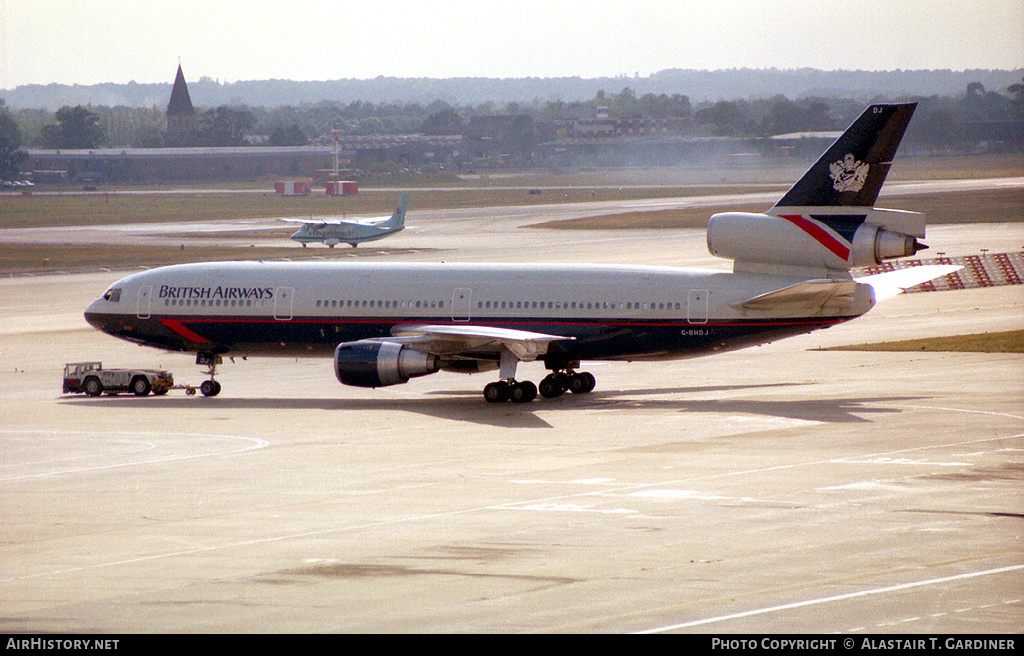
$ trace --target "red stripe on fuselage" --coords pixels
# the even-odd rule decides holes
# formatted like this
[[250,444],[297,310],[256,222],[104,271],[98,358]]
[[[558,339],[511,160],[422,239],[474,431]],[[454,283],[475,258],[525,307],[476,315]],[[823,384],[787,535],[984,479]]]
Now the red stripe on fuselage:
[[187,340],[195,343],[206,344],[212,343],[209,340],[199,335],[185,326],[178,320],[162,318],[158,320],[164,325]]
[[838,240],[819,224],[800,215],[780,215],[780,217],[789,221],[804,231],[830,251],[843,260],[848,260],[850,255],[850,248]]

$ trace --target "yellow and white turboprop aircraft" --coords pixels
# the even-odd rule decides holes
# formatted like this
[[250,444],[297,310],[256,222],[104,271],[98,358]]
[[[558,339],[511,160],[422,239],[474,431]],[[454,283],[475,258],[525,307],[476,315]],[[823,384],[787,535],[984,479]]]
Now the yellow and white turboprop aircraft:
[[[206,395],[220,392],[214,369],[222,355],[310,356],[332,358],[336,377],[342,384],[375,388],[442,371],[467,373],[498,369],[498,379],[483,388],[486,401],[526,403],[541,395],[550,399],[569,391],[582,395],[595,389],[594,375],[577,370],[584,360],[653,360],[699,356],[750,346],[837,325],[865,314],[879,300],[958,268],[953,266],[917,266],[854,280],[851,269],[917,253],[926,228],[923,214],[872,208],[914,108],[914,103],[871,105],[780,200],[764,213],[722,213],[711,218],[706,235],[711,253],[735,261],[732,272],[638,265],[283,262],[230,262],[175,265],[137,273],[120,280],[87,308],[84,318],[97,329],[126,340],[162,349],[197,353],[197,363],[209,365],[209,378],[200,388]],[[551,371],[539,384],[516,378],[517,363],[539,360]]]
[[394,213],[389,217],[361,219],[346,219],[336,220],[324,219],[311,220],[283,218],[278,220],[289,223],[298,223],[304,225],[300,230],[291,235],[291,239],[300,242],[304,247],[309,243],[322,243],[332,248],[341,243],[347,243],[354,247],[360,242],[379,240],[404,229],[408,194],[403,194]]

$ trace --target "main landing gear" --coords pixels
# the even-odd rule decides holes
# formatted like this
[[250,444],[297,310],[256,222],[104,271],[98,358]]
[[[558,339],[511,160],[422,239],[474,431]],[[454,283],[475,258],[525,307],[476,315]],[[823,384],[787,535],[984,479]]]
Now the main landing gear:
[[486,400],[491,403],[498,403],[508,401],[516,403],[527,403],[536,398],[538,391],[537,385],[529,381],[517,381],[509,379],[493,382],[486,385],[483,392]]
[[590,372],[576,372],[569,370],[565,370],[551,373],[542,380],[539,386],[539,393],[546,398],[555,398],[569,391],[575,394],[583,394],[590,393],[596,387],[596,379]]
[[548,375],[537,385],[529,381],[517,381],[513,379],[503,379],[490,383],[484,388],[483,393],[486,400],[491,403],[498,403],[509,401],[516,403],[527,403],[532,401],[537,397],[538,393],[545,398],[557,398],[568,391],[574,394],[586,394],[592,392],[596,384],[596,378],[588,372],[558,371]]
[[[483,391],[485,400],[492,404],[510,401],[514,403],[527,403],[533,401],[539,394],[546,398],[556,398],[569,391],[575,394],[584,394],[592,392],[596,384],[596,378],[589,372],[577,372],[569,367],[560,368],[545,377],[538,386],[529,381],[515,381],[515,371],[517,362],[510,352],[502,351],[500,368],[500,379],[485,386]],[[578,366],[579,362],[573,362],[573,366]]]

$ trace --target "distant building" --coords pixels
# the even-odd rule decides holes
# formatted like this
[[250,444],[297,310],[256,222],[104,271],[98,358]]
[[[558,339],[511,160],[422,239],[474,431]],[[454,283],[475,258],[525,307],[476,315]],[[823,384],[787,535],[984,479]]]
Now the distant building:
[[[89,180],[100,182],[125,182],[134,183],[191,180],[253,180],[291,178],[332,179],[335,148],[324,145],[298,146],[184,147],[72,150],[25,149],[28,155],[24,168],[35,172],[35,180],[51,182]],[[339,144],[346,167],[363,169],[394,166],[413,168],[429,165],[449,165],[462,137],[425,137],[421,135],[354,136],[341,139]],[[345,179],[358,179],[355,171],[345,170]]]
[[781,134],[768,137],[761,146],[764,154],[773,157],[790,157],[806,160],[816,158],[828,148],[843,133],[840,131],[810,131],[804,132]]
[[122,182],[137,183],[175,181],[255,180],[285,177],[307,177],[328,165],[331,154],[328,148],[306,146],[300,147],[186,147],[73,150],[26,149],[29,155],[27,163],[40,179],[53,177],[55,171],[71,182],[88,179],[98,182]]
[[658,136],[673,137],[693,136],[695,130],[692,119],[686,118],[669,118],[663,119],[641,118],[597,118],[572,121],[572,136],[584,138],[654,137]]
[[167,120],[167,130],[164,134],[165,141],[168,146],[175,147],[195,146],[197,139],[196,115],[180,63],[179,65],[166,112]]
[[538,134],[546,138],[537,145],[535,153],[538,161],[550,166],[570,168],[584,166],[665,166],[686,165],[710,156],[721,156],[731,151],[727,141],[697,138],[695,123],[689,118],[613,118],[602,116],[600,109],[591,117],[556,121],[538,126]]

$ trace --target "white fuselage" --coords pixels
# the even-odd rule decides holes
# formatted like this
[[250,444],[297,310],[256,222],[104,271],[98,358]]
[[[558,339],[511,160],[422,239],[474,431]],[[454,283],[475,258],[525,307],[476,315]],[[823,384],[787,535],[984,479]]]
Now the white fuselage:
[[348,243],[354,245],[361,242],[378,240],[400,231],[402,227],[391,227],[384,225],[378,225],[351,223],[338,223],[340,224],[308,225],[291,235],[290,239],[303,243],[316,243],[320,242],[329,244]]
[[870,292],[841,312],[736,309],[735,303],[800,281],[775,275],[658,267],[594,265],[392,264],[228,262],[169,266],[125,277],[86,310],[88,321],[102,330],[131,341],[172,350],[234,354],[321,355],[344,341],[388,337],[395,326],[413,324],[475,324],[566,336],[563,348],[579,359],[635,359],[695,355],[711,350],[743,346],[825,327],[859,316],[871,308]]

